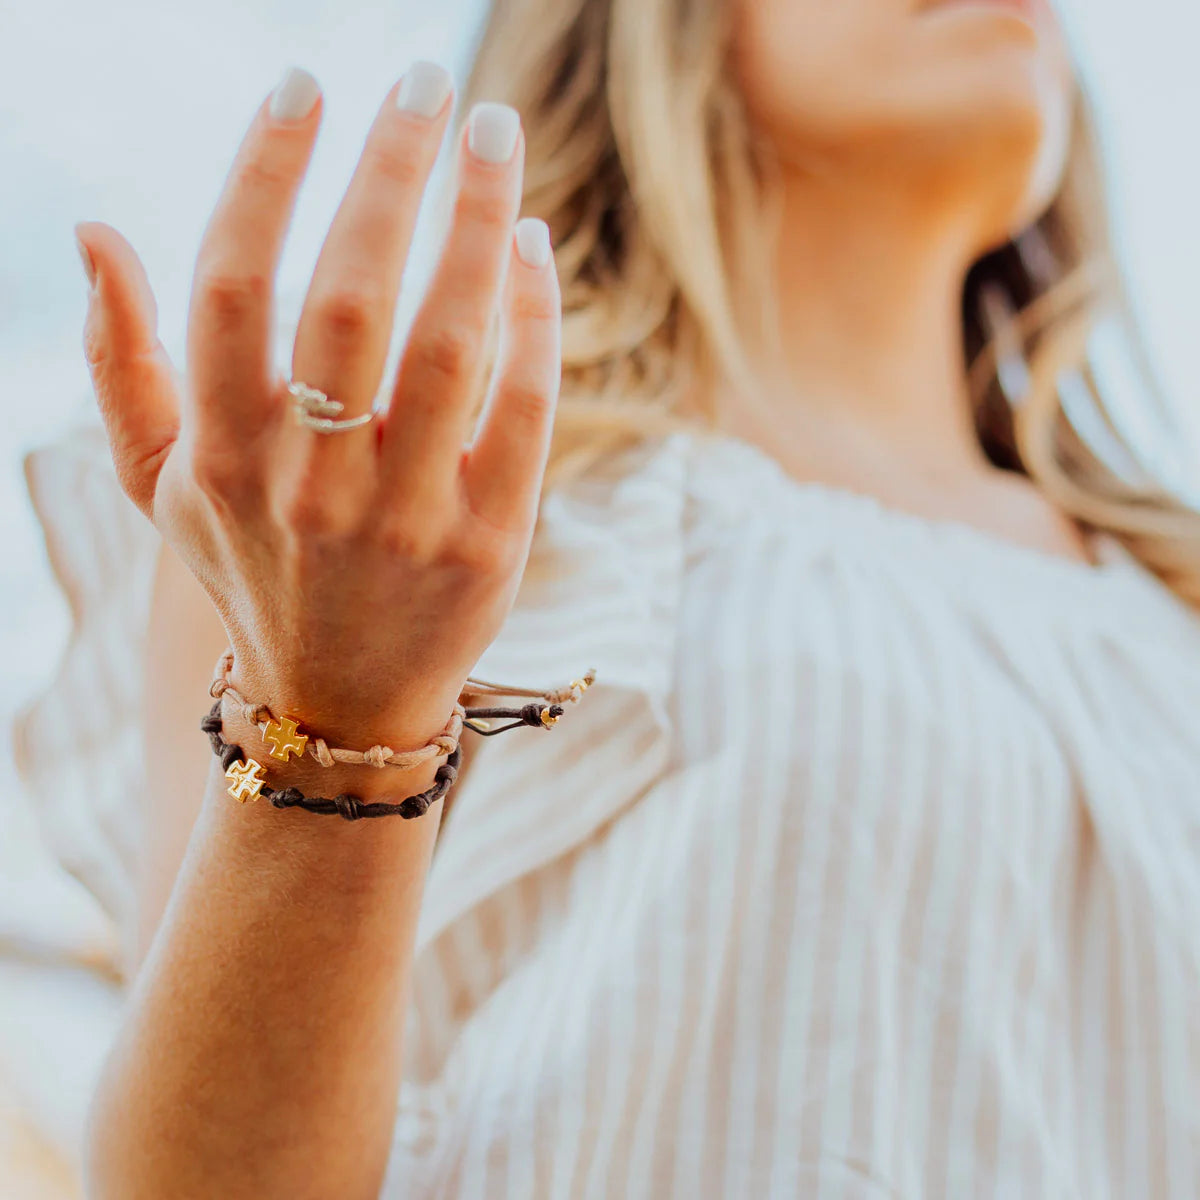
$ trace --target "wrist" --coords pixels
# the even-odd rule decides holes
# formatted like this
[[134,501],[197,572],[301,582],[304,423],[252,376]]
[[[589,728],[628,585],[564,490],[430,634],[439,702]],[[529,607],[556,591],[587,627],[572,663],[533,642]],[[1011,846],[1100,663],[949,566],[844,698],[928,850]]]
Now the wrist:
[[[322,891],[346,894],[372,889],[380,876],[394,873],[398,855],[409,854],[414,847],[425,845],[426,868],[439,832],[442,815],[442,802],[434,803],[420,819],[406,820],[399,817],[351,822],[338,816],[317,814],[297,808],[277,808],[266,798],[239,804],[227,791],[228,781],[218,759],[214,755],[205,794],[202,822],[206,837],[215,838],[223,847],[222,856],[243,852],[259,869],[303,887],[318,883]],[[420,780],[411,787],[394,794],[363,796],[369,802],[394,801],[423,788]],[[310,794],[328,796],[339,789],[310,784]],[[281,777],[270,785],[289,786]]]
[[[247,799],[247,790],[258,782],[267,796],[290,789],[304,798],[331,799],[340,795],[376,802],[403,788],[395,801],[417,796],[441,782],[443,792],[448,782],[440,768],[449,765],[463,732],[459,690],[453,697],[420,703],[413,689],[405,689],[403,716],[389,711],[388,720],[361,721],[352,714],[362,695],[347,697],[339,714],[333,714],[327,688],[315,688],[302,682],[289,688],[262,684],[262,671],[245,670],[245,660],[227,648],[216,664],[210,692],[218,706],[206,719],[207,732],[227,768],[237,771],[221,743],[235,747],[252,763],[252,773],[241,795],[231,791],[235,799]],[[378,694],[378,690],[355,678],[367,695]],[[262,777],[269,767],[271,780]]]
[[[368,802],[397,802],[409,796],[426,791],[435,784],[438,770],[447,760],[447,754],[432,755],[424,761],[408,766],[389,764],[378,766],[369,763],[339,762],[323,767],[310,753],[290,754],[286,762],[271,755],[272,746],[259,727],[251,722],[239,706],[226,699],[221,707],[223,739],[241,749],[246,758],[259,763],[270,787],[276,791],[294,787],[306,796],[331,798],[346,792]],[[420,728],[398,740],[397,749],[416,749],[428,743],[431,735]],[[446,726],[444,717],[433,732],[438,734]]]
[[[364,750],[377,744],[393,747],[398,751],[419,749],[444,731],[453,714],[464,684],[428,684],[421,678],[409,679],[403,686],[385,685],[376,672],[338,671],[334,679],[316,678],[291,666],[284,673],[229,650],[222,661],[232,698],[241,696],[275,716],[289,715],[311,736],[323,738],[328,745]],[[226,714],[235,706],[227,702]]]

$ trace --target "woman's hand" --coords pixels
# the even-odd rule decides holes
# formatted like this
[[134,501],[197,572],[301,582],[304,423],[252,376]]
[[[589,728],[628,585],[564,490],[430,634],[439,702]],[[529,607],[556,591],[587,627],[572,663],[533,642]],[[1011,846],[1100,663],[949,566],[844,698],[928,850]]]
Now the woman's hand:
[[[385,412],[364,427],[325,435],[295,423],[286,382],[271,361],[274,284],[280,252],[318,129],[323,101],[313,77],[294,69],[258,111],[233,164],[198,251],[188,321],[186,375],[176,373],[156,333],[156,305],[142,265],[129,244],[108,225],[91,222],[76,227],[93,281],[84,342],[114,461],[123,488],[200,581],[220,615],[235,653],[234,679],[243,693],[302,717],[329,740],[361,747],[380,741],[407,749],[442,729],[474,664],[498,632],[515,598],[534,527],[560,379],[560,296],[546,228],[539,220],[518,223],[524,144],[516,111],[499,105],[478,105],[458,142],[458,186],[446,243],[404,349]],[[290,374],[344,403],[343,418],[369,411],[382,381],[399,287],[418,211],[451,111],[450,80],[435,64],[417,63],[384,100],[320,253],[299,320]],[[486,338],[499,303],[500,352],[478,436],[466,446],[482,378]],[[398,109],[397,95],[423,110]]]

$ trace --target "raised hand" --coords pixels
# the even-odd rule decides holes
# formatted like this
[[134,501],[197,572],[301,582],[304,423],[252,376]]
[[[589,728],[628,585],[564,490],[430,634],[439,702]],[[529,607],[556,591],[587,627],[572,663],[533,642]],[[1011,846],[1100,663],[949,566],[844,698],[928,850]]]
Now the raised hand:
[[[525,143],[516,111],[494,103],[477,105],[459,138],[454,209],[434,277],[417,313],[384,409],[374,421],[337,433],[321,433],[295,422],[286,379],[271,362],[274,282],[282,246],[319,126],[322,100],[314,78],[294,69],[259,108],[237,154],[199,248],[188,319],[186,372],[176,372],[156,334],[156,304],[142,264],[127,241],[110,226],[89,221],[76,227],[92,284],[84,347],[121,485],[201,582],[219,613],[236,656],[234,675],[243,691],[300,713],[331,742],[415,746],[444,726],[466,678],[509,612],[527,559],[549,444],[560,375],[560,296],[545,223],[518,220]],[[319,256],[301,313],[289,374],[341,401],[347,418],[369,412],[382,382],[399,286],[421,201],[452,109],[450,79],[435,63],[415,63],[383,102]],[[485,341],[499,307],[501,352],[491,381],[483,379]],[[487,407],[471,445],[473,405],[487,383]]]

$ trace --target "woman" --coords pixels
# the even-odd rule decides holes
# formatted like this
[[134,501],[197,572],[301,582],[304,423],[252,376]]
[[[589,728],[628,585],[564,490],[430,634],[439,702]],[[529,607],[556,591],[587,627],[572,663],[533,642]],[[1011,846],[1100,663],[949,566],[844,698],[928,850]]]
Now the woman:
[[[153,294],[131,247],[108,225],[78,227],[92,287],[85,343],[119,480],[165,543],[148,637],[141,965],[92,1110],[87,1176],[95,1196],[1194,1196],[1200,1188],[1200,784],[1200,518],[1148,480],[1122,484],[1060,417],[1056,387],[1112,296],[1081,105],[1058,27],[1041,1],[500,0],[490,14],[467,97],[447,239],[393,379],[383,380],[393,309],[418,205],[454,103],[443,71],[418,63],[385,99],[321,253],[296,333],[289,375],[342,403],[336,434],[296,423],[269,354],[274,269],[321,115],[313,78],[293,70],[255,116],[202,241],[189,320],[187,378],[178,378],[156,339]],[[470,673],[542,684],[594,664],[596,685],[548,738],[525,730],[464,745],[470,770],[421,819],[350,822],[234,801],[196,722],[226,640],[236,687],[341,746],[419,747],[441,731]],[[392,800],[428,789],[440,759],[400,772],[269,761],[270,786]],[[223,737],[249,753],[263,744],[241,708],[224,705]],[[491,376],[487,328],[498,312],[501,338]],[[387,410],[359,423],[383,382]]]

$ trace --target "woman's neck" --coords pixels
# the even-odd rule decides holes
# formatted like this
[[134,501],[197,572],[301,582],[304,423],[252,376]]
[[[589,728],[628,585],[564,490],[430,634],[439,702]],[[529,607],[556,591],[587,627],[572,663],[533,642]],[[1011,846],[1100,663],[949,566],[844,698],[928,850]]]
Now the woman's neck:
[[865,472],[886,489],[968,487],[996,474],[979,445],[972,422],[962,345],[961,291],[971,252],[965,221],[946,206],[929,204],[881,178],[838,179],[809,175],[787,177],[782,194],[781,223],[774,261],[779,302],[779,355],[758,351],[765,384],[753,397],[727,397],[718,402],[720,424],[731,432],[766,445],[792,474],[852,484]]
[[749,394],[717,395],[717,426],[766,450],[793,477],[872,494],[890,506],[934,519],[956,518],[1007,539],[1081,561],[1095,561],[1082,526],[1050,502],[1029,479],[991,465],[975,434],[962,345],[961,293],[976,241],[962,210],[955,214],[948,186],[926,207],[884,178],[832,186],[808,178],[793,182],[784,193],[780,235],[774,260],[779,296],[778,353],[758,352],[764,383]]

